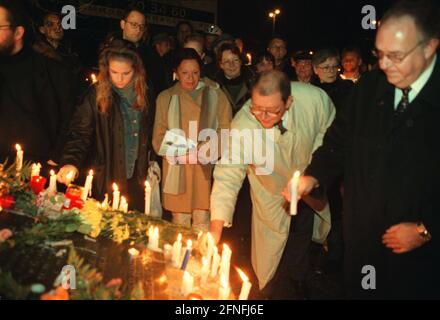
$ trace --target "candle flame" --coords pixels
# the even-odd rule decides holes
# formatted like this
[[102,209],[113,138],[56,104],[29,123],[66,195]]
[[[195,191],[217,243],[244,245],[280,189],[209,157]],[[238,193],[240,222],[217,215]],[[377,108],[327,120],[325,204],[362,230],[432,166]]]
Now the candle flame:
[[202,257],[202,263],[204,267],[208,266],[208,259],[206,257]]
[[236,269],[236,270],[239,274],[243,282],[248,282],[249,280],[249,278],[247,276],[241,269],[237,268]]
[[159,283],[165,283],[167,280],[167,276],[166,275],[162,275],[158,280]]
[[192,240],[187,240],[187,250],[191,250],[192,246]]
[[17,151],[22,151],[22,149],[20,145],[18,144],[16,144],[15,147]]
[[252,57],[250,53],[246,53],[248,54],[246,55],[248,59],[252,59],[250,58]]
[[145,181],[145,184],[146,188],[151,188],[149,181]]
[[51,170],[50,171],[50,175],[53,176],[55,175],[55,171]]
[[92,83],[96,83],[98,80],[97,81],[97,76],[93,73],[92,72],[91,77]]
[[115,191],[119,191],[118,187],[116,183],[113,183],[113,190]]
[[231,251],[231,250],[227,244],[223,244],[223,250],[227,251]]
[[298,179],[301,173],[299,172],[301,171],[295,171],[294,176],[293,174],[293,179]]
[[89,172],[89,176],[93,176],[94,172],[95,171],[91,170]]
[[180,243],[182,240],[182,235],[183,234],[179,233],[177,239],[178,242]]
[[137,256],[139,255],[139,251],[137,249],[133,248],[129,249],[128,251],[131,256]]
[[123,195],[121,198],[121,203],[126,203],[127,202],[125,197]]

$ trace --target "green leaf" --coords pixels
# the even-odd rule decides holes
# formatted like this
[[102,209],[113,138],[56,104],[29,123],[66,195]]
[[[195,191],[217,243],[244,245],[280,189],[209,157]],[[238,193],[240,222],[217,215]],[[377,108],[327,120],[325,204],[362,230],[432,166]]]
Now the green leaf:
[[71,223],[71,224],[66,225],[65,230],[65,232],[71,233],[77,231],[79,227],[77,224],[75,224]]

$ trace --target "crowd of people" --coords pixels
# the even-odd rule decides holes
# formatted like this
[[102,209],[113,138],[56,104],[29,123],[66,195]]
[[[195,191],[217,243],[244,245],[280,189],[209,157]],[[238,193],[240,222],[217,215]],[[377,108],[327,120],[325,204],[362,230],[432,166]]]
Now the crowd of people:
[[[378,65],[367,73],[360,50],[355,46],[348,46],[340,52],[332,47],[315,51],[301,50],[288,54],[286,40],[275,35],[250,63],[244,51],[243,40],[225,33],[215,25],[200,33],[187,21],[178,22],[175,37],[163,32],[150,36],[145,12],[136,7],[127,8],[120,21],[119,28],[102,40],[97,57],[99,72],[95,83],[85,85],[81,57],[66,44],[60,16],[52,11],[42,15],[33,36],[27,16],[17,1],[0,0],[0,160],[13,159],[15,142],[21,144],[26,151],[27,160],[41,163],[47,171],[57,170],[59,184],[70,184],[70,171],[78,181],[84,179],[88,168],[94,169],[93,194],[98,200],[111,192],[114,181],[129,196],[131,208],[144,211],[143,189],[149,166],[156,162],[162,169],[161,195],[163,208],[169,212],[174,223],[199,231],[210,231],[218,243],[225,227],[232,227],[242,241],[243,250],[251,259],[261,293],[272,299],[307,299],[307,274],[310,270],[309,252],[312,241],[326,246],[327,260],[324,272],[344,270],[346,298],[439,298],[439,227],[439,145],[435,130],[440,111],[438,46],[440,37],[438,9],[428,0],[403,0],[394,5],[381,20],[375,43]],[[226,128],[238,132],[257,129],[274,132],[273,149],[274,168],[269,174],[258,174],[262,166],[253,150],[244,155],[245,146],[256,142],[246,137],[230,135],[228,147],[207,163],[199,151],[201,143],[186,154],[170,157],[161,151],[164,138],[169,130],[180,130],[186,136],[191,136],[191,123],[196,123],[196,135],[208,128],[219,133]],[[303,174],[298,183],[297,215],[288,215],[289,190],[289,180],[297,169]],[[374,266],[376,277],[365,286],[363,266]],[[242,160],[238,163],[214,162],[227,157]],[[263,150],[268,142],[262,138]]]

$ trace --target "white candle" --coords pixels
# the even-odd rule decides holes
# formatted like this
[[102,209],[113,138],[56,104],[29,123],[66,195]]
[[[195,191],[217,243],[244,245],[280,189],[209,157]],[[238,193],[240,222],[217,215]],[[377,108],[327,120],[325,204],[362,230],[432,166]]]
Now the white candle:
[[115,184],[117,183],[113,183],[113,198],[112,207],[113,211],[115,211],[119,209],[120,195],[120,193],[117,185]]
[[50,174],[50,181],[49,186],[47,190],[49,195],[55,195],[57,192],[57,177],[53,169],[52,171],[51,169]]
[[146,215],[150,215],[151,199],[151,186],[149,182],[147,180],[145,183],[145,213]]
[[248,300],[248,298],[252,285],[249,281],[249,280],[245,273],[241,270],[237,268],[237,272],[239,273],[242,280],[243,281],[241,289],[238,300]]
[[227,282],[229,282],[230,262],[231,257],[232,253],[228,246],[225,244],[223,244],[223,247],[221,259],[221,276],[222,274],[225,278]]
[[178,267],[180,266],[180,261],[182,245],[182,234],[179,233],[177,239],[177,240],[173,245],[172,262],[173,266]]
[[40,163],[36,164],[34,164],[36,163],[32,164],[31,175],[31,177],[37,176],[36,177],[40,176],[40,172],[41,168],[42,167]]
[[18,144],[16,144],[16,163],[16,171],[19,172],[21,171],[23,164],[23,150],[22,150],[20,145]]
[[125,197],[123,195],[120,200],[119,208],[118,210],[122,212],[127,213],[128,211],[128,203]]
[[148,248],[152,250],[158,251],[159,249],[159,229],[156,225],[156,227],[150,226],[148,232],[148,238],[149,236],[148,244]]
[[219,295],[218,299],[221,300],[228,300],[230,295],[230,288],[228,282],[223,274],[221,277],[221,285],[219,288]]
[[209,265],[208,261],[206,257],[202,257],[202,261],[201,278],[201,283],[202,285],[206,284],[209,273]]
[[130,248],[128,251],[128,252],[132,258],[137,257],[139,255],[139,251],[138,250],[134,248]]
[[93,177],[93,170],[90,170],[85,182],[84,189],[81,199],[85,202],[86,201],[88,196],[91,196],[92,187]]
[[220,261],[220,255],[218,254],[218,250],[216,246],[215,246],[213,250],[213,257],[212,262],[211,273],[210,274],[212,278],[215,278],[217,275],[218,270]]
[[182,283],[181,291],[182,293],[185,297],[192,292],[193,288],[194,280],[193,276],[187,271],[185,271],[183,276]]
[[297,193],[298,183],[300,175],[300,171],[296,171],[293,175],[291,182],[291,188],[290,192],[291,196],[290,209],[290,215],[294,216],[295,215],[297,214],[297,201],[298,203],[297,197]]

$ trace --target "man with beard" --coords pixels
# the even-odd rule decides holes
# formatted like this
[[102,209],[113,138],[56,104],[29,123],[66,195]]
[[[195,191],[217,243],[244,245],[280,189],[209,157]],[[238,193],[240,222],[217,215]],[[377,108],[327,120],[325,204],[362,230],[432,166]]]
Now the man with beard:
[[25,41],[25,33],[28,31],[24,12],[18,1],[6,0],[0,0],[0,138],[0,161],[8,157],[12,159],[14,152],[13,145],[19,143],[25,151],[25,159],[39,162],[43,165],[56,165],[63,142],[64,132],[71,115],[73,99],[72,85],[70,83],[69,73],[57,62],[44,57],[32,50]]

